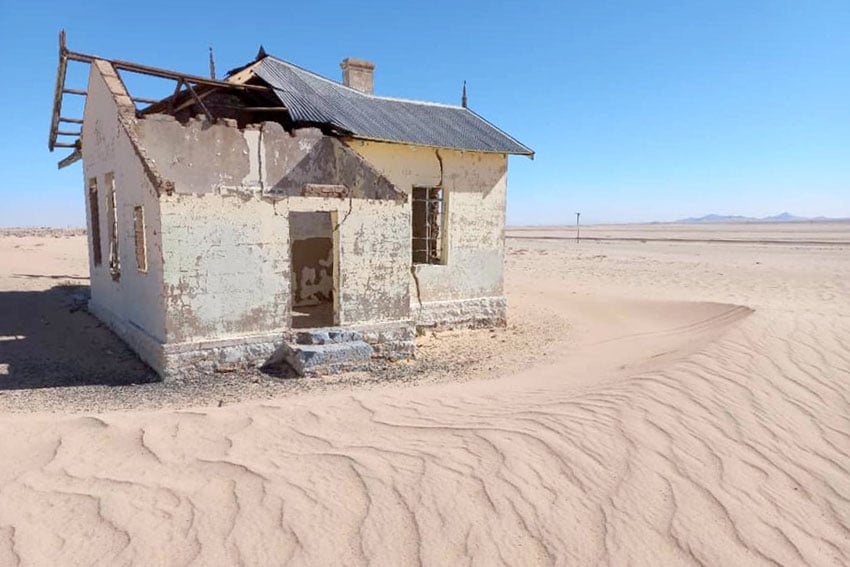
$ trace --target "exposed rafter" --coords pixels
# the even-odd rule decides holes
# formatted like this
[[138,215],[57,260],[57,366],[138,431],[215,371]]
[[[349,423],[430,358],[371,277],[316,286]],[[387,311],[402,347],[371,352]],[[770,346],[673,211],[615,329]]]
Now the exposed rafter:
[[68,61],[67,50],[65,43],[65,33],[63,29],[59,35],[59,62],[54,97],[53,111],[50,132],[48,145],[50,152],[55,149],[59,123],[62,120],[61,113],[62,102],[65,91],[64,87]]
[[[87,96],[87,92],[79,89],[66,88],[65,84],[68,62],[73,61],[90,64],[97,60],[106,62],[118,71],[124,71],[176,81],[176,87],[172,96],[164,100],[160,100],[138,97],[131,97],[134,103],[140,103],[152,105],[164,104],[169,113],[175,112],[174,101],[181,92],[186,92],[191,95],[190,101],[199,106],[209,120],[215,119],[202,100],[211,92],[218,89],[226,89],[245,92],[267,92],[271,89],[266,85],[248,84],[237,80],[225,81],[119,60],[109,59],[67,50],[65,33],[63,29],[59,34],[59,58],[52,116],[48,145],[50,151],[60,148],[74,148],[75,152],[60,162],[59,167],[64,167],[80,159],[81,139],[79,138],[73,143],[62,143],[57,141],[58,136],[80,136],[81,132],[59,131],[60,123],[83,124],[83,119],[61,116],[64,95]],[[198,93],[198,87],[204,87],[204,92]],[[177,109],[185,107],[187,103],[183,103]]]
[[58,168],[61,169],[70,165],[81,159],[82,155],[81,151],[78,149],[71,154],[65,158],[61,160],[58,164]]

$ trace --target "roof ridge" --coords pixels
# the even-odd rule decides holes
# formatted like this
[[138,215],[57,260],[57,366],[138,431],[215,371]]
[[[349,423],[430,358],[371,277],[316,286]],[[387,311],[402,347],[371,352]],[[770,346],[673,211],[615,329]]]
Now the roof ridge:
[[369,98],[402,102],[443,107],[461,110],[468,110],[470,109],[458,105],[413,99],[409,99],[397,97],[392,97],[372,94],[363,92],[348,86],[342,83],[326,77],[308,69],[284,60],[272,55],[267,55],[266,57],[274,60],[279,63],[290,66],[324,81],[352,92],[357,95]]
[[469,110],[459,105],[455,105],[430,101],[426,101],[415,99],[410,99],[377,95],[366,95],[377,99],[394,101],[410,103],[449,108],[460,110]]

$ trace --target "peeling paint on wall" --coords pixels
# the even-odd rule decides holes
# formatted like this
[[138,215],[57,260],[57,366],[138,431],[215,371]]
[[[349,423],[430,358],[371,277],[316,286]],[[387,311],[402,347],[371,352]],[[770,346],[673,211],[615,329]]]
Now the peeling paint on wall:
[[[409,289],[404,275],[409,267],[409,231],[405,195],[356,153],[336,139],[324,136],[317,130],[299,130],[292,136],[275,123],[264,123],[259,129],[242,131],[229,125],[206,125],[196,120],[185,125],[166,117],[140,123],[140,138],[175,185],[175,195],[162,198],[162,232],[169,260],[165,269],[168,338],[177,342],[233,336],[248,332],[286,329],[291,311],[292,286],[302,282],[322,295],[333,289],[334,269],[323,272],[320,264],[291,274],[291,211],[322,211],[338,213],[339,266],[339,318],[341,323],[400,320],[409,318]],[[229,140],[240,135],[243,152],[219,152],[220,143],[202,140],[217,133]],[[303,196],[305,185],[336,190]],[[251,146],[257,146],[263,160],[253,160]],[[345,188],[348,199],[339,199],[339,187]]]
[[350,146],[369,161],[400,190],[410,194],[414,187],[443,187],[445,200],[446,260],[444,265],[414,265],[408,278],[414,307],[418,308],[420,303],[488,297],[501,297],[503,292],[504,231],[506,192],[507,157],[503,155],[417,147],[379,142],[352,141]]
[[[429,320],[444,316],[455,321],[504,321],[502,286],[506,156],[379,143],[346,141],[324,135],[317,129],[301,129],[291,133],[272,121],[239,129],[233,120],[179,122],[166,115],[128,116],[116,84],[93,65],[84,130],[83,160],[87,179],[114,172],[122,266],[135,266],[133,239],[133,207],[144,207],[148,273],[126,269],[119,282],[112,282],[105,267],[92,265],[92,301],[99,315],[118,331],[161,372],[165,359],[190,360],[193,353],[220,348],[238,358],[238,340],[246,341],[245,354],[268,351],[270,343],[289,329],[293,306],[332,300],[338,325],[380,326],[392,323],[408,325],[415,314]],[[413,186],[443,187],[446,199],[446,265],[411,266],[412,210],[409,198]],[[299,225],[300,220],[319,212],[312,224]],[[100,218],[101,233],[107,233],[106,219]],[[477,306],[486,306],[487,313],[476,314]]]

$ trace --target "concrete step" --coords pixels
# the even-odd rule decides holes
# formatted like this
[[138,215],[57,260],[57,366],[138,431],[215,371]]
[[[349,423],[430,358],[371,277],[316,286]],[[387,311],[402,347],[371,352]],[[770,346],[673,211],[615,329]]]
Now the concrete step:
[[369,344],[361,340],[354,340],[345,342],[332,342],[321,344],[288,344],[284,345],[283,359],[300,375],[330,373],[354,369],[365,366],[370,362],[374,351]]
[[412,357],[415,350],[415,327],[412,321],[392,321],[359,326],[358,330],[342,327],[330,327],[287,331],[283,337],[283,343],[265,363],[265,367],[271,370],[279,369],[285,366],[294,369],[298,375],[313,374],[330,374],[336,372],[359,369],[368,369],[374,359],[397,360]]
[[363,334],[354,330],[332,327],[325,328],[311,329],[300,331],[295,334],[295,344],[302,345],[321,345],[346,343],[364,340]]

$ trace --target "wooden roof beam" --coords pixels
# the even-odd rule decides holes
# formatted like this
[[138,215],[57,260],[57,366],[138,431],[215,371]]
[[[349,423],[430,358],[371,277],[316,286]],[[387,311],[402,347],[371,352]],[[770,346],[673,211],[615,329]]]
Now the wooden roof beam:
[[218,80],[200,76],[178,72],[160,68],[119,60],[114,60],[65,50],[66,59],[90,63],[97,59],[108,62],[117,69],[153,76],[188,82],[200,85],[214,86],[248,90],[270,90],[268,86],[261,85],[241,84]]
[[81,151],[78,149],[71,154],[65,158],[58,162],[58,169],[62,169],[82,159]]
[[54,150],[61,111],[63,93],[68,61],[67,54],[67,49],[65,43],[65,33],[63,29],[59,35],[59,60],[54,97],[53,111],[49,136],[48,145],[50,151]]

